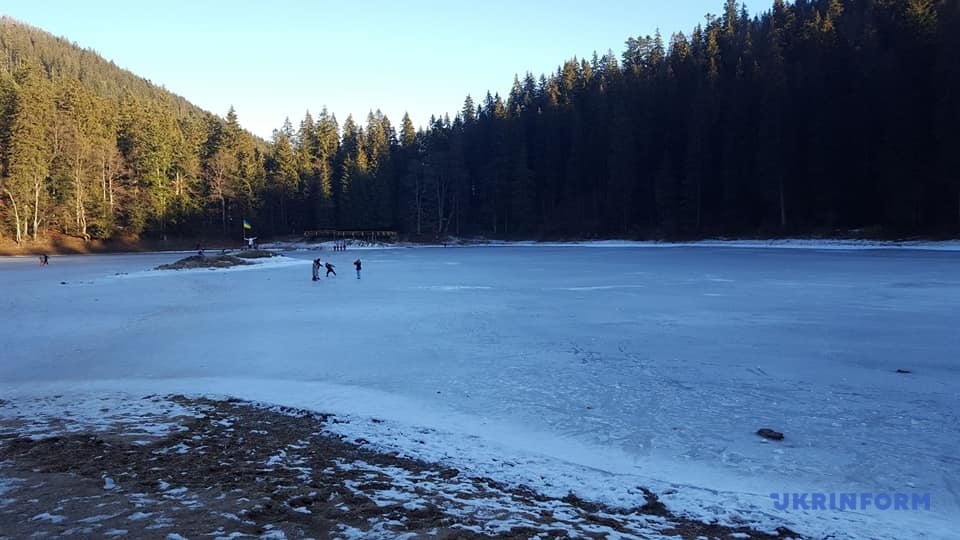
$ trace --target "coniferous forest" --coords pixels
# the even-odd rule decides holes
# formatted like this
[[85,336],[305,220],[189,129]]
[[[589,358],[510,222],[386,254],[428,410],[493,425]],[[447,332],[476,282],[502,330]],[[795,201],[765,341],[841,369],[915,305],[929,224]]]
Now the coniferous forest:
[[340,121],[326,110],[280,126],[266,142],[241,129],[234,109],[221,118],[61,38],[5,17],[0,22],[0,238],[24,244],[55,233],[96,240],[120,236],[239,237],[244,218],[262,235],[299,234],[308,229],[391,229],[414,237],[467,236],[545,238],[603,237],[656,238],[817,234],[954,235],[960,234],[960,2],[953,0],[779,0],[758,16],[731,0],[688,33],[627,38],[624,51],[568,60],[550,74],[516,76],[508,95],[467,96],[459,114],[437,118],[418,131],[406,115],[396,126],[380,112]]

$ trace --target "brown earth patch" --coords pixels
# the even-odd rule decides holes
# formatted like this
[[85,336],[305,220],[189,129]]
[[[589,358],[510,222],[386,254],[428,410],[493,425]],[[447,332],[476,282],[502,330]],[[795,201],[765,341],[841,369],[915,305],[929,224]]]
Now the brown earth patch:
[[149,437],[119,425],[113,430],[53,436],[24,435],[17,421],[0,420],[0,487],[7,478],[7,489],[0,488],[0,539],[46,536],[155,538],[213,536],[280,538],[341,538],[348,534],[368,538],[390,538],[407,533],[426,538],[560,538],[572,535],[601,539],[612,533],[637,537],[671,535],[683,538],[779,538],[799,536],[783,528],[778,535],[699,522],[672,514],[646,489],[647,505],[626,510],[586,501],[573,494],[558,500],[524,486],[512,486],[486,478],[467,477],[456,469],[376,451],[323,430],[330,416],[286,408],[268,409],[235,400],[218,401],[175,396],[167,399],[198,414],[174,418],[178,427],[170,434]]

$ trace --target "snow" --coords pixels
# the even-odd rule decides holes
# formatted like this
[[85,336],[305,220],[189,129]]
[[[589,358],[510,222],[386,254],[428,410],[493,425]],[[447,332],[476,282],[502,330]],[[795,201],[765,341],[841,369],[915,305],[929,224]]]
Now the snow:
[[79,523],[97,523],[111,519],[118,516],[120,514],[101,514],[78,520]]
[[61,523],[64,521],[64,517],[60,515],[55,515],[45,512],[32,517],[31,520],[38,521],[49,521],[53,523]]
[[[0,477],[0,496],[13,489],[18,482],[13,479]],[[0,462],[0,467],[4,466],[7,462]],[[0,506],[2,506],[4,500],[0,498]]]
[[[960,251],[960,240],[898,240],[834,239],[789,238],[760,240],[726,239],[712,239],[682,242],[619,240],[591,240],[556,242],[546,241],[504,241],[450,237],[447,242],[430,245],[403,243],[388,244],[375,242],[348,241],[349,251],[361,251],[382,249],[465,246],[478,247],[596,247],[602,248],[675,247],[707,247],[756,248],[838,250],[874,250],[878,249]],[[296,241],[272,242],[261,244],[261,248],[288,251],[333,251],[333,241],[321,242],[300,240]]]
[[166,435],[176,428],[175,423],[156,418],[161,415],[194,417],[193,412],[174,403],[154,397],[141,399],[122,391],[109,391],[100,393],[90,399],[65,399],[63,394],[36,394],[17,400],[0,410],[0,415],[21,420],[26,424],[19,429],[20,434],[50,436],[89,431],[105,431],[115,423],[128,424],[130,433],[154,436]]
[[[954,451],[960,444],[960,369],[957,364],[960,243],[706,242],[668,245],[615,242],[553,245],[522,245],[324,252],[322,257],[346,268],[359,255],[365,264],[362,281],[348,273],[314,283],[308,278],[315,253],[302,248],[256,265],[220,270],[152,271],[180,257],[169,253],[54,257],[44,269],[31,258],[0,258],[0,278],[6,286],[0,306],[9,315],[1,327],[0,398],[9,401],[0,414],[23,419],[42,433],[54,419],[65,417],[64,432],[105,424],[120,399],[140,407],[128,420],[146,433],[162,434],[173,428],[159,419],[141,424],[135,418],[161,412],[186,415],[168,401],[143,397],[172,394],[228,396],[337,414],[342,421],[330,428],[380,449],[447,463],[468,474],[524,484],[560,497],[568,492],[620,506],[644,504],[641,486],[653,490],[670,509],[725,523],[745,520],[769,531],[781,524],[816,537],[948,537],[960,517],[960,467]],[[881,492],[932,493],[930,512],[775,510],[769,494],[788,492]],[[768,442],[753,433],[763,426],[785,433],[784,441]]]
[[941,241],[915,240],[892,241],[853,239],[840,239],[830,240],[797,238],[793,239],[753,240],[727,239],[717,239],[682,242],[638,241],[611,240],[603,241],[543,242],[487,243],[487,245],[503,246],[508,245],[526,247],[557,247],[568,246],[608,248],[621,247],[633,248],[642,247],[658,247],[677,248],[699,247],[716,248],[720,247],[757,249],[764,248],[784,249],[845,250],[879,250],[888,249],[905,250],[960,251],[960,240]]
[[286,452],[282,451],[277,455],[272,456],[266,461],[265,465],[267,466],[282,465],[286,457]]

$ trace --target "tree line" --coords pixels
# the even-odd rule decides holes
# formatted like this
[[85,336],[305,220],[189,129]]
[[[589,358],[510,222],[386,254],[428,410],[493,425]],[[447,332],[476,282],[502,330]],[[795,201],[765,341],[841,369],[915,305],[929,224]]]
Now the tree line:
[[413,236],[594,237],[675,238],[713,235],[860,234],[957,234],[960,222],[960,2],[940,0],[775,0],[770,10],[754,17],[733,0],[727,0],[719,17],[710,15],[690,32],[627,38],[624,51],[565,61],[553,74],[516,76],[508,95],[467,96],[459,113],[435,118],[418,130],[406,114],[397,129],[380,111],[371,112],[362,124],[349,117],[341,125],[329,111],[306,115],[296,127],[288,120],[265,142],[241,129],[233,108],[221,119],[65,41],[7,18],[0,22],[0,232],[21,243],[49,231],[95,239],[118,235],[239,236],[242,218],[256,224],[257,234],[298,234],[307,229],[393,229]]

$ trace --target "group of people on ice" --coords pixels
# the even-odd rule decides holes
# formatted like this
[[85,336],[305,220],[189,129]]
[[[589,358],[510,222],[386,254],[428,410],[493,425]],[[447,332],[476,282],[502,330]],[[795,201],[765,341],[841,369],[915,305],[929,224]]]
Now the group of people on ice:
[[[326,273],[325,277],[330,277],[330,275],[336,276],[335,265],[329,262],[323,262],[318,258],[313,260],[312,271],[312,281],[319,281],[319,274],[321,267],[326,268]],[[360,258],[353,262],[356,270],[357,279],[360,279],[362,264]]]

